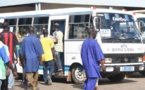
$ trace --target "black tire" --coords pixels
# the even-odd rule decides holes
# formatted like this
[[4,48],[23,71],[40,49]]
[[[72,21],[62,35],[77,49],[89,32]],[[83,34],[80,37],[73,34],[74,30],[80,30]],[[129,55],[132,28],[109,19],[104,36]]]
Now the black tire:
[[141,75],[145,76],[145,71],[142,71],[138,73],[142,74]]
[[72,79],[75,84],[82,84],[84,82],[85,76],[85,72],[82,66],[80,65],[74,65],[72,68],[71,73]]
[[112,82],[120,82],[125,78],[125,74],[116,74],[118,75],[113,75],[107,78]]

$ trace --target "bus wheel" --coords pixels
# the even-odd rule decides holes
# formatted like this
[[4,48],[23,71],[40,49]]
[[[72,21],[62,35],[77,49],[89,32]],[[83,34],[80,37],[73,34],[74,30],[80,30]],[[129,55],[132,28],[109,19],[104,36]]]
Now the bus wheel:
[[72,68],[71,72],[72,76],[71,74],[73,82],[77,84],[82,84],[83,83],[85,78],[86,78],[85,72],[82,66],[80,65],[74,65]]
[[144,76],[145,76],[145,71],[141,71],[140,74]]
[[125,74],[116,74],[118,75],[113,75],[107,78],[111,81],[114,82],[118,82],[122,81],[125,77]]

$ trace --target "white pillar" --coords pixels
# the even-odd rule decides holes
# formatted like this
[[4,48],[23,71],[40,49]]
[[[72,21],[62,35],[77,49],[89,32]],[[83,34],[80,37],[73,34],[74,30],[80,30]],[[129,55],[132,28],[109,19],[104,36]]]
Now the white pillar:
[[41,3],[35,3],[35,10],[37,11],[41,10]]
[[41,10],[41,3],[38,3],[38,10]]

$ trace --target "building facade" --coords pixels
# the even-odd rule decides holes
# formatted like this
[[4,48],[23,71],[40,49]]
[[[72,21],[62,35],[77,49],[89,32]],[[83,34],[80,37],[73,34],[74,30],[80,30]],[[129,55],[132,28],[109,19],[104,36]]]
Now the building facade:
[[59,8],[76,7],[87,7],[96,6],[98,8],[105,8],[118,9],[122,10],[120,9],[135,10],[141,10],[145,8],[145,4],[144,6],[145,0],[141,0],[140,2],[137,0],[78,0],[80,1],[76,0],[0,0],[0,13],[11,12],[26,11],[41,10],[50,9]]

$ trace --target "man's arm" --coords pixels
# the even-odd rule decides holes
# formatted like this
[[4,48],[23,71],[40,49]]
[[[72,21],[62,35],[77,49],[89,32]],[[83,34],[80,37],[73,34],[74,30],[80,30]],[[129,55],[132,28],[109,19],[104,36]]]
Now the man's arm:
[[34,45],[34,47],[36,51],[35,54],[36,52],[38,59],[39,57],[40,63],[41,64],[42,63],[41,59],[43,54],[44,54],[44,52],[42,46],[42,45],[39,39],[38,38]]
[[55,49],[54,48],[51,49],[52,51],[53,56],[55,63],[56,61]]
[[95,52],[94,50],[97,62],[100,61],[101,65],[101,69],[104,73],[105,69],[105,65],[104,67],[105,59],[105,58],[101,48],[99,44],[98,43],[94,44],[94,48]]
[[54,48],[54,43],[52,39],[49,40],[51,40],[50,45],[52,52],[54,61],[56,61],[55,49]]
[[2,60],[5,62],[3,63],[7,63],[6,64],[12,71],[15,77],[19,77],[18,76],[13,67],[11,63],[10,64],[10,59],[7,53],[7,51],[4,45],[0,50],[1,55],[0,53]]
[[17,74],[10,61],[9,62],[5,64],[12,70],[13,74],[15,77],[16,78],[19,76]]
[[101,69],[104,73],[105,71],[105,65],[104,67],[105,60],[104,59],[100,61],[101,63]]
[[13,44],[14,48],[13,46],[14,49],[13,49],[16,56],[16,60],[15,58],[17,64],[18,62],[17,50],[16,45],[18,45],[18,40],[15,34],[13,32]]

